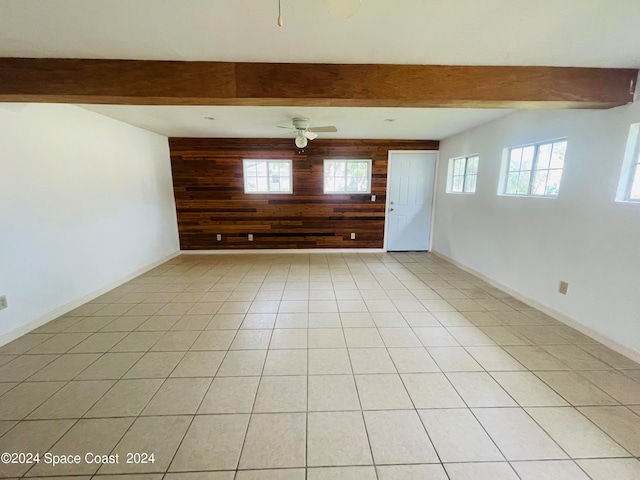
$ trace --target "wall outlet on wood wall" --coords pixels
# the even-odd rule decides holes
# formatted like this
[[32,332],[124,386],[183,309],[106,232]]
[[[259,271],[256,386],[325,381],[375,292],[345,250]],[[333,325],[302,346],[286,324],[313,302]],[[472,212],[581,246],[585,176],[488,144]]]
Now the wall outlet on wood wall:
[[356,238],[356,234],[357,233],[353,232],[350,237],[353,240],[357,239]]
[[252,242],[254,239],[254,238],[253,234],[248,234],[248,241]]
[[221,241],[222,240],[222,236],[221,234],[217,234],[217,241]]

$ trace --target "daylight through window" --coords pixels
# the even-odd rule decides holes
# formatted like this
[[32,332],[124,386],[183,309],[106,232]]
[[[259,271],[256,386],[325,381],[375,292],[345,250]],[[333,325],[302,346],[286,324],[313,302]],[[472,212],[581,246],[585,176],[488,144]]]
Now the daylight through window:
[[473,156],[463,157],[450,159],[449,164],[449,175],[447,192],[452,193],[475,193],[476,189],[477,175],[479,156],[475,155]]
[[506,180],[503,193],[509,195],[541,196],[554,197],[558,195],[562,176],[567,146],[567,140],[547,142],[527,146],[510,148],[508,151]]
[[371,160],[324,160],[324,193],[370,193],[371,189]]
[[243,160],[244,189],[245,193],[279,193],[292,194],[292,164],[291,160]]

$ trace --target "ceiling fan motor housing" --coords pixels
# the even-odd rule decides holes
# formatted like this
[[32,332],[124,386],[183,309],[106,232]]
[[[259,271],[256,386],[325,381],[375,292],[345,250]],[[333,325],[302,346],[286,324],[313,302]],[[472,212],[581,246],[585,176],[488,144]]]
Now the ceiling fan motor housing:
[[295,118],[294,117],[293,122],[294,127],[298,130],[307,130],[309,127],[309,119],[305,118]]

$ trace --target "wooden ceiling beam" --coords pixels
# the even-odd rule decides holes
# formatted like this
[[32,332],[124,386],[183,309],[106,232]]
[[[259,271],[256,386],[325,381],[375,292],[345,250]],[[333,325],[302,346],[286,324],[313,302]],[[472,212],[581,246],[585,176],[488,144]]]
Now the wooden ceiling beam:
[[620,69],[556,67],[412,65],[299,64],[281,63],[184,62],[139,60],[57,59],[0,58],[0,102],[36,102],[149,105],[220,105],[393,107],[524,108],[608,108],[633,102],[638,69]]

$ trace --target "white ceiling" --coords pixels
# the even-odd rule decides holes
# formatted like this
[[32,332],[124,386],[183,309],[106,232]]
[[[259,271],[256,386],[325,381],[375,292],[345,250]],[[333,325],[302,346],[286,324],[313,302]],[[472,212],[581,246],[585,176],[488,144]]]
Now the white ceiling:
[[[640,0],[362,0],[359,11],[345,20],[327,7],[352,0],[282,0],[284,27],[276,27],[278,0],[0,0],[0,56],[233,61],[426,64],[535,65],[611,67],[640,67]],[[335,124],[340,131],[326,138],[391,138],[440,139],[508,113],[501,110],[244,107],[165,107],[89,106],[91,110],[170,136],[269,137],[283,133],[273,125],[286,124],[294,116],[308,116],[315,125]],[[214,116],[216,121],[205,121],[204,116]],[[396,122],[383,122],[387,118],[395,118]]]

